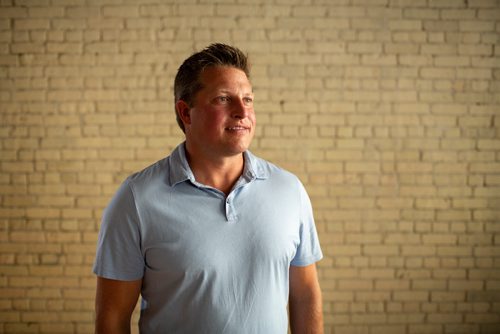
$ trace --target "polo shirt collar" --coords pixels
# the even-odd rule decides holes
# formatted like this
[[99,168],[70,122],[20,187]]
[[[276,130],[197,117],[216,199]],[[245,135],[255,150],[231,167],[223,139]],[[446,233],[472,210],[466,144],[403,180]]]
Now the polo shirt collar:
[[[169,180],[170,186],[174,186],[177,184],[188,180],[195,183],[195,178],[187,160],[185,146],[185,141],[177,146],[171,154],[168,160],[169,174]],[[249,151],[245,151],[243,154],[245,163],[242,178],[249,182],[256,179],[266,179],[269,175],[268,171],[264,168],[263,162]]]
[[243,153],[245,163],[243,172],[242,176],[248,180],[248,181],[256,179],[267,179],[269,176],[268,170],[264,168],[264,164],[261,159],[258,158],[249,151],[248,150]]

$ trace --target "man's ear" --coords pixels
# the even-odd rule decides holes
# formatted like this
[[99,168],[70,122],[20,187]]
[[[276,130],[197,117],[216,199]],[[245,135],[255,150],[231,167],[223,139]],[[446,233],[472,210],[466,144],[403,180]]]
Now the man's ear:
[[175,105],[176,110],[177,114],[185,126],[189,124],[191,124],[190,113],[190,108],[188,104],[188,103],[183,100],[178,100]]

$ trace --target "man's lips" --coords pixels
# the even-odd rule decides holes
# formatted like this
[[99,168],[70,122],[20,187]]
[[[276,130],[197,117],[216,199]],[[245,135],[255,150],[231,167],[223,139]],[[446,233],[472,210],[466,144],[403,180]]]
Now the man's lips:
[[224,129],[231,131],[236,131],[249,130],[250,128],[250,127],[238,125],[239,126],[235,126],[227,127]]

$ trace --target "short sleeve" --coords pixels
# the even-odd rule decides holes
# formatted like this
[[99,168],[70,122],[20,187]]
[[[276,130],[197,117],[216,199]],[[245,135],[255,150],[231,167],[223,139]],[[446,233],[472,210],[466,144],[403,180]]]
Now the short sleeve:
[[306,266],[314,263],[322,259],[323,255],[321,249],[313,215],[312,206],[308,195],[303,185],[299,181],[300,201],[300,241],[295,255],[291,262],[291,266]]
[[143,277],[145,263],[141,250],[141,240],[139,219],[132,190],[127,179],[120,187],[103,213],[101,227],[99,232],[95,262],[93,268],[94,273],[98,276],[110,279],[130,281],[139,279]]

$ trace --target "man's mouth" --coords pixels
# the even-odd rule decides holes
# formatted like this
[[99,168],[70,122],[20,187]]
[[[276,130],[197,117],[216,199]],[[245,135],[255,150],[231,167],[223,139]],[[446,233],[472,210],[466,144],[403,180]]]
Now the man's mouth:
[[234,126],[232,127],[226,127],[226,130],[232,131],[236,131],[249,130],[249,128],[248,127],[240,126]]

